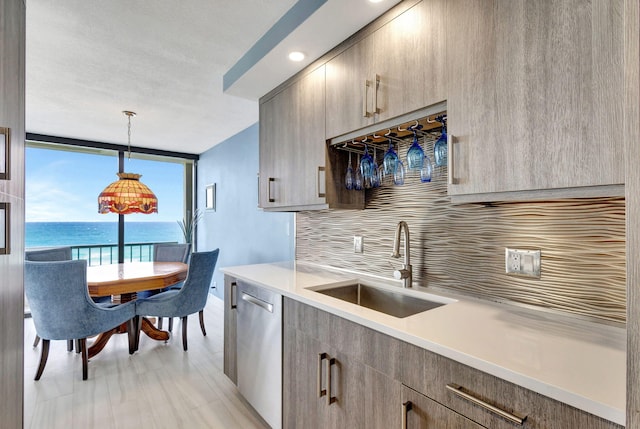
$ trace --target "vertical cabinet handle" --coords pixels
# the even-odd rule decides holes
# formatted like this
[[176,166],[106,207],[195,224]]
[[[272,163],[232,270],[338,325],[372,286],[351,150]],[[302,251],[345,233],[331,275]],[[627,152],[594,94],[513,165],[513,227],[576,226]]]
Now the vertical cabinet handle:
[[370,84],[369,80],[364,80],[363,97],[363,108],[362,113],[364,118],[368,118],[369,117],[369,113],[367,108],[368,94],[368,89],[370,85]]
[[326,182],[325,170],[325,166],[318,166],[317,173],[317,192],[318,198],[325,198],[326,196],[325,182]]
[[230,286],[231,286],[230,297],[230,308],[232,309],[236,309],[237,307],[237,299],[233,299],[236,297],[237,284],[236,282],[232,282]]
[[336,401],[336,397],[333,397],[331,393],[331,378],[332,380],[331,374],[332,372],[331,367],[336,364],[336,359],[334,358],[330,358],[328,362],[327,375],[327,381],[326,379],[327,387],[327,405],[330,405]]
[[408,418],[408,412],[412,409],[412,405],[411,401],[407,401],[402,404],[402,424],[401,428],[404,429],[408,429],[408,422],[407,424]]
[[327,390],[323,389],[322,388],[322,364],[323,360],[328,359],[328,357],[327,353],[319,353],[318,355],[317,374],[317,382],[318,398],[320,398],[325,395],[327,394]]
[[272,196],[271,194],[272,184],[273,183],[275,182],[275,178],[271,177],[269,177],[268,180],[268,190],[267,194],[268,198],[268,202],[272,203],[276,201],[275,200]]
[[372,109],[373,114],[375,114],[379,113],[378,102],[378,91],[380,82],[380,78],[378,74],[374,74],[373,86],[374,84],[373,93],[373,111]]
[[447,136],[447,158],[448,180],[448,184],[452,186],[455,182],[454,177],[455,173],[454,172],[453,149],[453,143],[454,139],[450,132]]

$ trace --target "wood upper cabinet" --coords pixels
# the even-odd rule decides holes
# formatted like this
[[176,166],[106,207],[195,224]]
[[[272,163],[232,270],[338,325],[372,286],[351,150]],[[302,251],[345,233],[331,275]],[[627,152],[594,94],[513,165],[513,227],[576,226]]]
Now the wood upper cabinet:
[[442,101],[446,99],[445,70],[445,22],[446,0],[423,0],[379,29],[374,34],[374,71],[379,77],[379,85],[377,95],[377,110],[376,121],[390,119]]
[[372,81],[373,75],[373,37],[367,37],[347,49],[326,63],[326,137],[330,138],[364,127],[373,123],[373,99],[376,89]]
[[623,0],[565,0],[558,2],[515,0],[452,0],[446,2],[446,57],[448,131],[453,137],[450,195],[475,194],[623,184],[624,180],[622,135],[623,67]]
[[327,108],[326,138],[332,138],[424,107],[445,100],[444,70],[445,52],[445,0],[423,0],[327,62],[327,80],[326,84]]
[[325,204],[325,111],[325,69],[324,64],[293,83],[271,98],[260,102],[260,150],[259,199],[260,206],[266,209],[274,209],[292,207],[301,207]]

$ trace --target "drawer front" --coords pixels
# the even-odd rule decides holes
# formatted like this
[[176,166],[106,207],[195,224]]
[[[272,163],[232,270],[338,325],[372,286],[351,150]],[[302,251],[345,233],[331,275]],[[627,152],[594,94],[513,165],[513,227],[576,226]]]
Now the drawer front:
[[[402,358],[401,379],[402,383],[484,426],[494,429],[511,429],[518,427],[529,429],[557,429],[578,428],[601,429],[622,429],[618,425],[498,378],[410,344],[402,343]],[[527,416],[522,425],[515,424],[477,404],[456,394],[446,387],[449,383],[459,385],[461,391],[485,403],[509,414]]]

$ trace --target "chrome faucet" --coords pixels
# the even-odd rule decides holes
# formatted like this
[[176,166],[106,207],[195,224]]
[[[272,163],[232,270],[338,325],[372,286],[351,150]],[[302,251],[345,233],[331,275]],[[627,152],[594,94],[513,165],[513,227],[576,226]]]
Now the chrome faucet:
[[403,287],[408,288],[412,286],[412,267],[410,263],[410,242],[409,229],[407,223],[403,221],[400,221],[397,226],[395,234],[394,245],[394,249],[391,257],[397,258],[401,257],[399,251],[401,230],[404,228],[404,261],[402,269],[393,271],[394,278],[403,280]]

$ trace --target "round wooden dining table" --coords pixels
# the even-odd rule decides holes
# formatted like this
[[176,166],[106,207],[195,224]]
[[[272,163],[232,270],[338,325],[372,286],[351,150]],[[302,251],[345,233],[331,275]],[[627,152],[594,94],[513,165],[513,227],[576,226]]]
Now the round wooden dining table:
[[[137,292],[161,289],[183,281],[187,277],[188,265],[180,262],[129,262],[125,263],[93,266],[87,267],[87,279],[89,295],[93,297],[111,296],[112,302],[117,303],[128,302],[137,298]],[[128,332],[125,324],[100,334],[88,350],[88,357],[91,358],[100,352],[114,334]],[[147,318],[141,317],[141,331],[151,338],[160,341],[167,341],[169,337],[169,332],[157,329]]]

